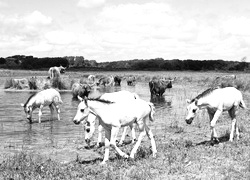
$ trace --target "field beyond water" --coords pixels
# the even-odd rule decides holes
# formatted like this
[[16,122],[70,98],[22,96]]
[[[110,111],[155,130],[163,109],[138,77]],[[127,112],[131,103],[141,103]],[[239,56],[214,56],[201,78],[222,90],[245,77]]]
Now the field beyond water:
[[[220,143],[214,144],[210,142],[210,130],[207,112],[204,110],[200,112],[191,125],[187,125],[185,121],[186,109],[186,100],[194,97],[208,88],[215,85],[228,86],[234,86],[243,92],[243,98],[247,106],[250,107],[250,75],[245,73],[234,72],[237,78],[234,80],[226,80],[220,81],[215,78],[233,73],[209,72],[173,72],[165,71],[151,72],[147,71],[103,72],[69,72],[64,73],[64,78],[79,79],[90,74],[103,75],[119,75],[126,77],[132,75],[136,77],[138,83],[131,89],[140,95],[140,89],[135,87],[139,85],[145,88],[146,96],[142,97],[154,103],[156,107],[155,122],[149,124],[155,137],[156,144],[158,153],[156,158],[152,157],[149,140],[145,137],[138,151],[134,160],[121,158],[114,150],[110,150],[110,161],[104,166],[99,165],[102,160],[104,152],[104,147],[87,149],[84,140],[83,134],[62,144],[60,142],[49,145],[41,149],[37,148],[31,149],[24,147],[14,153],[6,153],[0,156],[0,179],[92,179],[181,179],[250,179],[250,113],[249,109],[244,110],[240,109],[237,115],[237,119],[239,123],[241,138],[232,142],[228,142],[231,125],[231,120],[226,112],[220,117],[217,123],[216,128],[219,137]],[[149,91],[148,86],[149,79],[155,76],[176,78],[173,84],[173,88],[165,92],[163,99],[147,99]],[[24,71],[0,70],[1,77],[11,78],[38,76],[47,77],[47,71]],[[124,152],[129,153],[134,145],[129,142],[130,137],[127,137],[128,144],[120,147]],[[5,149],[12,147],[13,143],[5,144]],[[127,89],[126,83],[123,83],[121,87]],[[70,153],[73,154],[69,160],[67,157]],[[3,127],[0,127],[0,134],[3,135],[2,132]],[[39,125],[38,123],[30,125],[34,127]],[[4,80],[0,86],[4,87]],[[5,91],[1,87],[0,91]],[[85,158],[87,153],[89,158]]]

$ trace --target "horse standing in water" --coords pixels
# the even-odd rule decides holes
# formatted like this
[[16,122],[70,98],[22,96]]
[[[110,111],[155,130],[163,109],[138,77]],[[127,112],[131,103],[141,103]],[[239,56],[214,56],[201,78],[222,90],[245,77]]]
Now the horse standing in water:
[[59,67],[55,66],[50,68],[48,72],[49,73],[49,77],[50,79],[59,78],[61,73],[64,73],[66,68],[67,67],[64,67],[60,65]]
[[41,119],[42,111],[43,107],[48,106],[49,106],[51,114],[51,120],[53,116],[53,106],[56,108],[58,117],[58,120],[60,120],[60,116],[59,115],[60,111],[59,104],[63,103],[61,99],[60,93],[57,90],[53,89],[47,89],[42,91],[41,91],[30,96],[25,104],[22,103],[21,106],[24,107],[24,111],[26,114],[27,118],[30,122],[31,124],[32,120],[32,112],[37,108],[39,108],[39,123],[41,123]]
[[[122,90],[124,91],[120,91],[111,93],[105,93],[99,98],[101,99],[114,102],[118,102],[131,101],[139,99],[139,97],[136,93],[132,93],[128,91]],[[96,118],[98,119],[93,113],[89,114],[88,119],[85,124],[85,140],[88,145],[90,142],[90,138],[92,137],[95,130],[95,126]],[[100,146],[102,137],[102,131],[103,129],[102,124],[101,126],[99,122],[98,131],[98,139],[97,146]],[[119,146],[123,144],[125,139],[126,133],[128,126],[125,126],[124,129],[122,136],[119,142]],[[131,128],[132,136],[132,143],[134,143],[136,141],[135,132],[133,125],[131,125],[130,128]]]
[[116,145],[116,140],[120,127],[128,126],[135,123],[139,126],[140,134],[136,143],[130,154],[130,157],[133,158],[144,136],[147,135],[151,141],[152,149],[153,153],[153,157],[155,157],[157,152],[156,147],[155,141],[152,132],[146,124],[146,119],[148,115],[151,122],[153,120],[154,108],[153,104],[140,99],[134,101],[120,102],[116,103],[100,99],[83,99],[80,97],[81,102],[78,106],[77,112],[73,120],[74,123],[77,124],[86,119],[90,113],[95,114],[99,119],[100,124],[104,127],[105,131],[105,153],[104,158],[101,164],[105,164],[109,157],[109,148],[110,146],[117,151],[118,154],[123,157],[128,158],[128,155],[121,151]]
[[199,109],[203,109],[206,108],[209,115],[210,121],[211,134],[211,138],[212,142],[214,140],[218,142],[218,137],[215,130],[215,126],[216,122],[223,111],[228,111],[230,116],[232,120],[232,127],[230,135],[230,141],[233,141],[234,133],[235,130],[237,139],[239,139],[239,134],[238,125],[236,119],[236,112],[238,108],[238,107],[245,108],[246,108],[246,106],[244,102],[242,97],[242,93],[240,91],[233,87],[227,87],[225,88],[211,88],[198,95],[197,97],[191,100],[187,99],[188,107],[187,105],[188,114],[186,118],[186,122],[187,124],[191,124]]

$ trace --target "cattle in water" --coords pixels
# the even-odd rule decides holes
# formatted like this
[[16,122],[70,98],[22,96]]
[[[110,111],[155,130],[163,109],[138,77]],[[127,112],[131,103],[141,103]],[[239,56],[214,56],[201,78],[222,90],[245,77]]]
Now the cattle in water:
[[217,76],[216,79],[236,79],[236,75],[233,74],[231,75]]
[[99,86],[102,85],[105,87],[108,86],[113,86],[114,84],[114,78],[111,74],[110,76],[105,76],[100,78],[96,84],[97,85]]
[[60,120],[60,115],[59,117],[60,110],[59,105],[63,103],[61,99],[60,93],[57,90],[53,89],[46,89],[34,94],[29,97],[25,104],[21,104],[21,105],[24,109],[24,111],[26,114],[27,118],[30,122],[31,124],[32,120],[32,112],[37,108],[39,108],[39,123],[41,123],[41,120],[42,110],[45,106],[49,106],[51,114],[51,119],[52,119],[54,107],[56,108],[58,117],[58,120]]
[[121,79],[122,81],[121,77],[117,76],[115,76],[114,79],[114,85],[116,86],[120,86],[121,84]]
[[130,86],[134,86],[136,82],[136,78],[133,76],[129,76],[127,79],[127,85]]
[[60,74],[65,73],[65,69],[67,68],[60,65],[59,67],[54,66],[56,67],[51,67],[48,72],[49,74],[49,79],[59,78],[60,76]]
[[24,78],[20,79],[12,79],[12,87],[18,89],[29,89],[29,83],[28,79]]
[[169,89],[172,88],[172,83],[175,79],[176,78],[172,79],[167,79],[163,78],[159,79],[157,78],[153,78],[149,83],[150,93],[151,91],[151,96],[155,95],[158,96],[162,96],[166,89],[169,88]]
[[96,76],[94,75],[89,75],[88,78],[88,84],[95,84],[96,82]]
[[72,90],[73,99],[77,99],[78,94],[81,98],[88,97],[89,94],[91,90],[91,86],[87,84],[75,83],[72,85],[71,92]]

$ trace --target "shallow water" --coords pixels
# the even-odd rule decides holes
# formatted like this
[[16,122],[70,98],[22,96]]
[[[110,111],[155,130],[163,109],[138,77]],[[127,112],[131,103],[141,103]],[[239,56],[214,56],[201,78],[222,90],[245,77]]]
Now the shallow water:
[[[54,120],[49,120],[50,116],[50,112],[48,107],[43,108],[42,122],[41,124],[37,123],[38,119],[38,110],[33,111],[33,123],[31,125],[26,118],[24,111],[20,104],[25,102],[32,93],[30,92],[8,92],[1,88],[0,91],[0,143],[1,141],[0,149],[2,150],[15,151],[23,149],[33,150],[48,146],[56,146],[59,144],[66,144],[70,141],[76,139],[84,139],[83,129],[82,126],[75,125],[72,121],[77,109],[78,101],[72,100],[72,96],[70,92],[64,92],[60,94],[64,103],[61,106],[61,120],[58,121],[55,114]],[[166,90],[164,97],[156,99],[151,99],[149,90],[148,83],[139,82],[134,86],[127,86],[123,81],[121,87],[112,87],[102,88],[96,91],[103,93],[106,92],[113,92],[122,90],[126,90],[137,93],[144,100],[153,102],[156,108],[155,122],[150,124],[153,130],[161,129],[168,124],[171,123],[171,117],[177,116],[182,116],[182,109],[180,112],[180,101],[183,101],[175,93],[184,94],[185,89],[183,87],[176,85],[170,90]],[[0,79],[0,83],[4,84],[4,79]]]

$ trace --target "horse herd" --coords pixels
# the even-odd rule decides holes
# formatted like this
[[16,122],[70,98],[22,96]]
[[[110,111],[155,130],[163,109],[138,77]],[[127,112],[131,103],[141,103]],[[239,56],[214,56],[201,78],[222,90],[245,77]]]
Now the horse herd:
[[[85,136],[85,140],[88,145],[90,144],[90,140],[94,133],[96,121],[99,121],[98,145],[100,144],[102,136],[101,133],[103,128],[105,132],[105,149],[104,158],[101,164],[105,164],[108,160],[109,156],[109,148],[111,147],[121,156],[125,158],[134,158],[136,152],[141,143],[142,140],[146,134],[151,142],[153,157],[156,157],[157,150],[153,134],[148,125],[146,120],[149,116],[149,121],[154,121],[155,108],[153,103],[141,99],[137,94],[126,91],[118,91],[120,92],[106,93],[97,98],[89,98],[85,96],[76,95],[80,102],[77,109],[75,117],[72,117],[73,123],[78,124],[82,123],[84,126]],[[236,133],[236,138],[239,139],[239,133],[238,124],[236,118],[236,112],[239,107],[246,108],[245,104],[242,97],[242,93],[234,87],[218,88],[220,87],[214,87],[206,90],[191,100],[187,100],[187,115],[185,120],[187,124],[191,124],[196,115],[199,110],[206,109],[210,119],[211,137],[211,141],[218,141],[218,137],[215,128],[216,122],[223,111],[228,111],[232,121],[231,131],[229,140],[233,141],[235,131]],[[20,104],[24,109],[28,120],[32,123],[32,112],[37,108],[39,108],[39,124],[41,121],[42,110],[45,106],[49,106],[52,118],[54,109],[56,109],[58,120],[60,120],[60,106],[63,102],[59,92],[54,89],[45,89],[30,96],[25,104]],[[125,127],[119,144],[123,143],[125,136],[127,127],[130,127],[132,131],[132,139],[135,144],[129,156],[120,149],[116,144],[117,137],[120,127]],[[166,88],[171,88],[173,80],[161,79],[152,79],[149,83],[149,87],[151,95],[162,96]],[[140,132],[137,141],[135,135],[135,127],[137,126]],[[93,80],[95,78],[90,76],[89,78]],[[100,82],[104,82],[102,79]]]

